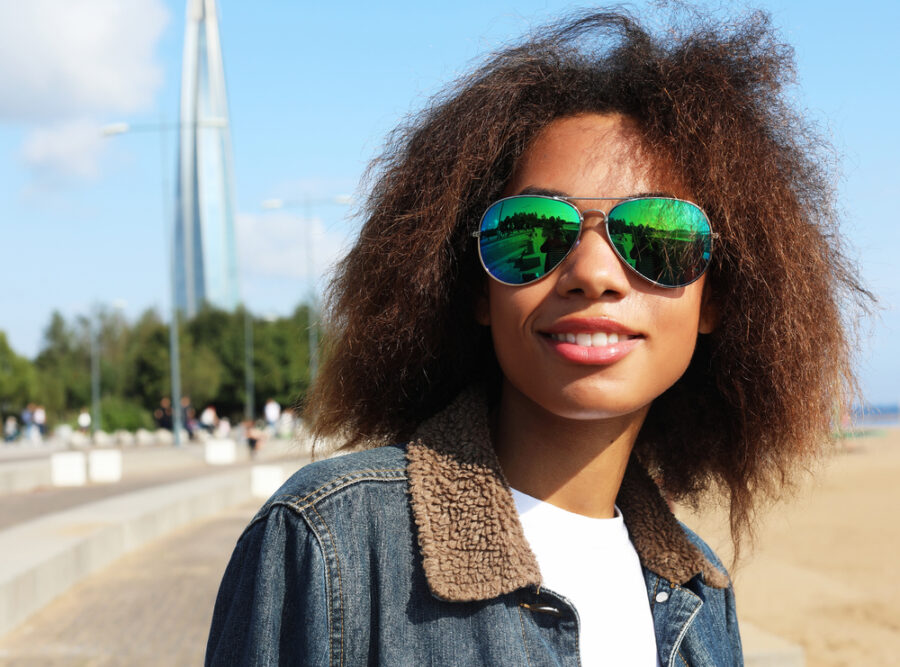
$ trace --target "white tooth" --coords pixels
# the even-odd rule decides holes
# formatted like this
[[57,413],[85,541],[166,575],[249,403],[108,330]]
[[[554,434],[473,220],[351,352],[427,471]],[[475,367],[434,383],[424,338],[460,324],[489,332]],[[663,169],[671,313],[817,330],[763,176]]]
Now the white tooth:
[[614,333],[610,333],[607,338],[608,342],[609,345],[615,344],[619,342],[619,338],[617,334]]
[[575,335],[575,341],[577,345],[582,346],[590,347],[592,343],[592,338],[591,334],[585,333],[579,333]]
[[576,342],[576,338],[575,334],[570,333],[566,333],[568,334],[565,334],[565,341],[569,343],[574,343]]
[[592,346],[597,347],[602,347],[607,345],[607,334],[602,332],[592,333]]

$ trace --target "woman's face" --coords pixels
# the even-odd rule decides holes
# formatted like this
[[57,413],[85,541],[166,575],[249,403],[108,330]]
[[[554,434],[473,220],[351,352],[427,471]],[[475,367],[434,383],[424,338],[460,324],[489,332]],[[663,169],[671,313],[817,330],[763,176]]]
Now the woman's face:
[[[573,419],[604,419],[640,413],[684,373],[691,358],[698,333],[711,331],[713,320],[711,309],[704,306],[704,278],[682,288],[660,288],[637,276],[622,264],[604,235],[602,215],[586,213],[580,244],[545,278],[524,286],[507,286],[488,278],[487,298],[478,306],[478,321],[490,326],[496,354],[505,378],[505,399],[521,400],[561,417]],[[667,163],[644,152],[630,119],[617,115],[585,114],[558,120],[545,127],[522,157],[504,196],[535,190],[584,197],[630,196],[651,193],[692,199]],[[574,201],[580,210],[597,209],[607,212],[617,201]],[[602,334],[614,334],[618,341],[604,343]],[[576,343],[564,342],[565,334],[576,334]]]

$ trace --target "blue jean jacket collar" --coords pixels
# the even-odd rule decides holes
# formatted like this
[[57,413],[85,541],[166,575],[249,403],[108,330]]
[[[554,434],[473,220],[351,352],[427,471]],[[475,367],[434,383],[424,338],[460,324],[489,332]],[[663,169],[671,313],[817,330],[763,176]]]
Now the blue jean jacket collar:
[[[486,401],[481,391],[473,389],[463,393],[447,408],[422,424],[407,448],[409,491],[427,582],[434,596],[451,601],[485,600],[527,586],[541,587],[541,577],[537,562],[525,538],[508,485],[491,444]],[[632,456],[616,501],[623,513],[630,536],[644,568],[678,586],[700,574],[708,587],[723,588],[729,586],[728,576],[711,563],[687,537],[649,475]]]

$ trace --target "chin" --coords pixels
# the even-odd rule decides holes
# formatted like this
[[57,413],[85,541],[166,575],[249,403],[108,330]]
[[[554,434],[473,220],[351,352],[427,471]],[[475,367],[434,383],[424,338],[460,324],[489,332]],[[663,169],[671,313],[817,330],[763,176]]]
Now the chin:
[[646,398],[618,396],[610,396],[609,392],[587,391],[574,391],[570,388],[558,394],[551,400],[532,400],[546,410],[560,418],[580,421],[614,419],[636,414],[647,410],[652,402],[652,398]]

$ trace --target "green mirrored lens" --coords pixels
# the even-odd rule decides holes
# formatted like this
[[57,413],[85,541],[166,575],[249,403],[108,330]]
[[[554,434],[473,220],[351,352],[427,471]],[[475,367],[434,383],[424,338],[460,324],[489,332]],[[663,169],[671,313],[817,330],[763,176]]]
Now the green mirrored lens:
[[486,212],[480,225],[479,249],[484,266],[493,277],[502,282],[517,285],[529,283],[547,274],[561,262],[576,243],[580,229],[580,219],[577,209],[567,202],[539,196],[524,195],[509,198],[496,202]]
[[711,252],[711,231],[708,219],[702,210],[690,202],[664,198],[643,198],[622,202],[610,211],[607,222],[610,239],[621,258],[641,275],[661,285],[674,287],[688,284],[698,278],[709,264]]

